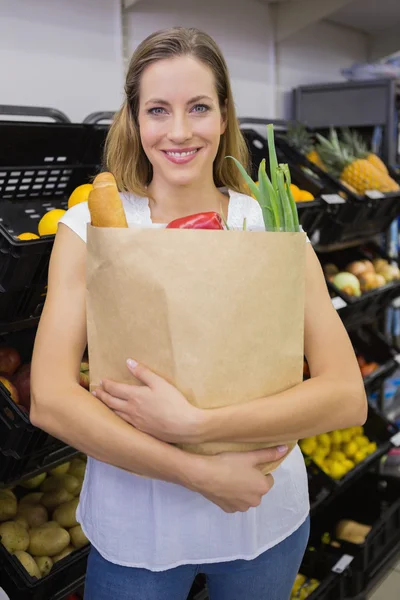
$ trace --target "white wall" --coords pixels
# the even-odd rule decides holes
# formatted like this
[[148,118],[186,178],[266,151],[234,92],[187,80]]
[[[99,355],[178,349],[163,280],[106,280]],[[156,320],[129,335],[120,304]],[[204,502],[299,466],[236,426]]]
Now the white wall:
[[91,112],[99,110],[114,110],[120,105],[123,78],[122,55],[122,45],[120,31],[119,0],[0,0],[0,104],[9,104],[49,106],[62,110],[74,121],[80,121]]
[[368,57],[368,36],[356,30],[337,25],[328,21],[322,21],[304,29],[277,45],[277,96],[278,116],[290,116],[291,90],[299,85],[328,82],[342,81],[341,69],[350,66],[356,62],[365,62]]
[[274,48],[272,28],[268,5],[263,5],[257,0],[204,0],[197,2],[186,0],[146,0],[135,5],[129,15],[130,50],[133,51],[142,40],[155,30],[176,26],[193,26],[208,32],[219,44],[226,58],[231,76],[235,100],[239,116],[272,117],[274,112]]

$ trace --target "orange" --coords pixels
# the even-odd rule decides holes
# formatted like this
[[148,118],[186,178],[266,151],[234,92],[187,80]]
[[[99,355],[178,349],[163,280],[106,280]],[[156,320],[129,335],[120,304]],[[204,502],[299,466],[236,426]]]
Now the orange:
[[83,202],[87,202],[90,193],[93,188],[93,184],[82,184],[76,188],[71,194],[68,201],[68,209],[78,204]]
[[38,225],[38,231],[40,236],[51,235],[55,235],[57,231],[58,227],[58,222],[66,212],[65,210],[61,209],[53,209],[48,212],[43,216]]
[[28,240],[39,239],[39,236],[33,233],[27,232],[17,235],[18,239],[26,241]]
[[290,184],[290,189],[292,193],[293,197],[295,201],[298,201],[298,197],[300,193],[300,190],[298,186],[294,184]]
[[300,190],[296,200],[301,202],[305,201],[309,201],[314,200],[314,196],[309,192],[305,190]]

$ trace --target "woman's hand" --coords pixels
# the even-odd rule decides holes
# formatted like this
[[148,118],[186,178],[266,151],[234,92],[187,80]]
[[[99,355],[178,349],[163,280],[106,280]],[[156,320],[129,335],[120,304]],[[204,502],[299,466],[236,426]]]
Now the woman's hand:
[[138,429],[163,441],[174,443],[193,442],[196,438],[196,430],[201,418],[202,411],[190,404],[178,389],[143,365],[129,359],[126,364],[134,376],[145,385],[124,384],[104,379],[93,394],[120,417]]

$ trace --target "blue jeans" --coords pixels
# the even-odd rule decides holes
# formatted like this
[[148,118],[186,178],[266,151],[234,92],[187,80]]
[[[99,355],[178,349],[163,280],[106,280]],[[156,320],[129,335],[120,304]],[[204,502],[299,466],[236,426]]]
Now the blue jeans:
[[210,600],[289,600],[292,587],[306,548],[309,535],[309,519],[307,519],[300,528],[284,541],[250,561],[241,560],[219,563],[180,566],[166,571],[156,572],[141,568],[119,566],[105,560],[93,546],[89,556],[85,588],[85,600],[186,600],[196,575],[202,573],[206,575]]

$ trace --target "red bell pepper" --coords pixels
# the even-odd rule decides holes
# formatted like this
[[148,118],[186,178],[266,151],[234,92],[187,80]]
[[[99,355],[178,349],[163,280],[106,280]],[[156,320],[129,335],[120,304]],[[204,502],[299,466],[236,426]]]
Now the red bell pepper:
[[224,230],[223,222],[219,214],[215,212],[203,212],[176,219],[170,222],[166,227],[168,228],[208,229],[213,230]]

